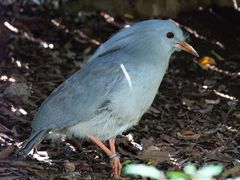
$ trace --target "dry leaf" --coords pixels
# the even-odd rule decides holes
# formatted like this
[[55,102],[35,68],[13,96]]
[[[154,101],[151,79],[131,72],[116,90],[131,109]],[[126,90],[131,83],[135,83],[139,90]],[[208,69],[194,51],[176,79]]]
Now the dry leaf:
[[10,130],[6,127],[0,123],[0,131],[1,133],[10,132]]
[[182,130],[182,131],[177,133],[178,137],[189,140],[193,139],[191,140],[194,140],[199,139],[201,135],[200,133],[195,133],[191,130]]
[[207,56],[204,57],[199,59],[198,62],[198,63],[202,69],[206,69],[205,70],[209,68],[209,65],[216,65],[216,61],[212,58]]
[[149,111],[153,113],[157,114],[161,113],[159,112],[161,111],[156,108],[152,106],[151,106],[149,110]]
[[89,170],[90,170],[90,165],[86,162],[77,162],[79,163],[75,163],[75,169],[78,170],[82,170],[80,171],[86,170],[84,171]]
[[0,152],[0,159],[5,159],[13,152],[14,148],[14,147],[12,144],[11,146],[7,146],[6,148],[1,151]]
[[231,177],[235,177],[240,176],[240,166],[238,165],[230,169],[225,170],[222,175],[224,178]]
[[196,102],[187,98],[183,98],[182,101],[183,104],[189,107],[193,107],[191,106]]
[[143,150],[142,152],[138,154],[138,158],[144,160],[148,161],[153,160],[162,162],[163,161],[170,160],[170,156],[168,152],[167,151],[163,151],[161,150],[157,147],[152,145],[148,148]]
[[24,83],[12,83],[11,85],[7,87],[4,91],[4,95],[6,95],[12,97],[18,96],[21,97],[23,96],[27,98],[31,96],[31,91],[29,87]]
[[219,104],[220,100],[219,98],[215,100],[213,99],[205,99],[205,102],[208,104]]
[[172,137],[166,134],[162,134],[161,137],[161,139],[167,142],[172,144],[176,144],[180,142],[175,138],[172,136]]
[[64,165],[65,170],[67,171],[71,171],[71,172],[75,171],[75,163],[71,162],[65,162]]
[[41,170],[37,169],[39,170],[34,170],[35,174],[40,177],[42,178],[46,178],[46,180],[49,176],[49,172],[45,170]]
[[234,115],[235,117],[240,119],[240,111],[237,111],[233,113],[233,117]]
[[145,138],[141,139],[141,142],[143,146],[143,148],[147,149],[148,148],[154,144],[155,144],[154,141],[153,137],[152,137],[148,138],[149,139]]

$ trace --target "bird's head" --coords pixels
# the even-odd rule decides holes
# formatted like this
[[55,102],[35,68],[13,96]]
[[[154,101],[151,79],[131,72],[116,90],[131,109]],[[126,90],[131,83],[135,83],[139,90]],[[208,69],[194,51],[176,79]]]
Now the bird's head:
[[178,26],[175,22],[169,21],[168,20],[168,25],[165,26],[162,31],[164,36],[165,33],[165,41],[170,44],[171,48],[176,51],[180,51],[182,50],[187,52],[193,55],[198,57],[199,56],[195,49],[189,44],[186,41],[187,37]]
[[100,46],[97,51],[90,60],[102,54],[106,55],[110,52],[118,52],[121,54],[125,53],[129,53],[132,55],[137,55],[141,57],[150,56],[158,57],[162,57],[164,59],[168,60],[170,56],[173,52],[183,50],[198,57],[198,54],[191,45],[186,42],[186,38],[182,31],[177,24],[172,21],[168,20],[147,20],[135,24],[127,28],[123,29],[110,38],[110,39]]
[[193,55],[198,57],[199,56],[195,49],[184,40],[186,40],[186,36],[176,23],[172,21],[168,20],[146,20],[148,21],[143,21],[132,26],[132,29],[128,32],[132,31],[136,33],[134,34],[140,39],[142,39],[142,42],[150,43],[151,45],[163,50],[166,52],[174,53],[172,52],[176,51],[180,51],[182,50],[187,52]]

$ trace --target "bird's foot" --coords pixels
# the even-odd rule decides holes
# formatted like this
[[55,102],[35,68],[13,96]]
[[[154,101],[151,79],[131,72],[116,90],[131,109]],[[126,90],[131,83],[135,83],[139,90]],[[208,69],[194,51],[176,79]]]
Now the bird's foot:
[[121,177],[120,173],[121,174],[122,167],[119,156],[115,156],[111,158],[112,172],[112,177],[113,175],[114,179],[123,180],[125,179],[122,177]]
[[114,178],[115,179],[121,180],[125,179],[120,176],[122,168],[122,166],[120,162],[120,157],[118,153],[116,152],[115,145],[115,137],[111,138],[109,141],[109,143],[110,149],[105,146],[99,139],[94,136],[89,136],[89,138],[101,148],[109,157],[111,161],[111,164],[113,168],[112,175]]

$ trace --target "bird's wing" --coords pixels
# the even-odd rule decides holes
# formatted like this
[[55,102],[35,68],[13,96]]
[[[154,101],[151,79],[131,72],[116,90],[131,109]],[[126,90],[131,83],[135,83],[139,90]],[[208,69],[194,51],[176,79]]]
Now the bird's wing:
[[111,98],[111,92],[118,88],[121,84],[124,75],[119,64],[115,60],[116,56],[111,52],[98,57],[93,60],[85,65],[82,69],[78,71],[69,78],[62,84],[52,92],[48,98],[43,102],[38,111],[33,121],[32,126],[33,130],[42,129],[53,129],[51,128],[60,129],[73,125],[81,121],[85,121],[89,120],[94,117],[98,109],[105,105],[110,101],[109,98]]

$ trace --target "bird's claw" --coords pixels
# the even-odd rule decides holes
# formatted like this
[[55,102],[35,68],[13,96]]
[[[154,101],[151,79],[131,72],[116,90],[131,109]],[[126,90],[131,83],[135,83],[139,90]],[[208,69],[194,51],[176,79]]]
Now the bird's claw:
[[112,176],[115,178],[113,179],[124,180],[123,176],[122,178],[121,175],[122,166],[120,160],[118,156],[116,156],[111,159],[112,171]]

